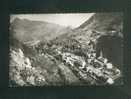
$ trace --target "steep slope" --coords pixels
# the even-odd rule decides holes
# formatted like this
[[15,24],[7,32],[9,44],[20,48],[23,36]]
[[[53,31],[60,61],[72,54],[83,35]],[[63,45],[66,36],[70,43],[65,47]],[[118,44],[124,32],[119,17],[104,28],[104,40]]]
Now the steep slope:
[[[66,45],[66,42],[70,40],[70,39],[74,39],[86,45],[90,40],[95,40],[102,35],[104,35],[108,34],[110,30],[115,30],[122,33],[123,27],[123,14],[118,12],[113,12],[109,13],[95,13],[92,17],[82,24],[77,28],[73,30],[68,32],[68,33],[61,35],[56,39],[53,39],[58,43],[63,43],[60,41],[63,41]],[[120,34],[118,35],[122,35],[124,34]]]
[[89,30],[94,30],[101,31],[101,32],[105,31],[105,32],[112,28],[113,29],[118,30],[116,31],[120,31],[122,29],[123,23],[123,14],[118,12],[110,12],[112,13],[108,12],[110,13],[97,13],[95,14],[88,20],[83,24],[78,27],[81,29],[89,31],[87,30],[91,29]]
[[[66,85],[71,84],[73,84],[80,83],[78,78],[74,75],[70,69],[63,64],[62,64],[58,61],[51,55],[50,56],[47,52],[43,55],[39,52],[37,52],[37,49],[33,48],[31,48],[22,43],[16,39],[14,37],[10,36],[10,54],[9,75],[10,80],[9,81],[9,86],[13,87],[20,86],[40,86],[57,85],[64,85],[66,82]],[[49,47],[47,47],[47,51],[49,50],[51,54],[51,51]],[[39,50],[42,50],[40,47]]]

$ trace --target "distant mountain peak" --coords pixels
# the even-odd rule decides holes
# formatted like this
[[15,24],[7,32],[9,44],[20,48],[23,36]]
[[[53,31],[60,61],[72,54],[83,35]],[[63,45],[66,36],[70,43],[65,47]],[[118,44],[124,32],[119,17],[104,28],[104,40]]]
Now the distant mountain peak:
[[57,25],[59,24],[50,23],[42,21],[37,21],[26,19],[15,18],[11,23],[10,28],[11,26],[10,31],[10,32],[14,37],[22,42],[30,41],[34,40],[38,40],[42,41],[49,40],[58,36],[65,33],[67,30],[67,32],[72,29],[68,28],[67,28],[63,26]]

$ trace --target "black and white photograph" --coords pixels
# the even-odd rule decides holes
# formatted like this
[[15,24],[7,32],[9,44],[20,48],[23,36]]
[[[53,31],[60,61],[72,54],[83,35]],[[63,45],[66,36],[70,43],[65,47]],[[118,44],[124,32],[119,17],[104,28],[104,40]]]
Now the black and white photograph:
[[9,39],[9,83],[9,87],[30,86],[91,86],[98,86],[119,85],[123,85],[123,76],[124,78],[123,71],[123,46],[124,48],[123,41],[124,37],[123,28],[123,12],[93,12],[91,13],[50,13],[28,14],[10,14]]

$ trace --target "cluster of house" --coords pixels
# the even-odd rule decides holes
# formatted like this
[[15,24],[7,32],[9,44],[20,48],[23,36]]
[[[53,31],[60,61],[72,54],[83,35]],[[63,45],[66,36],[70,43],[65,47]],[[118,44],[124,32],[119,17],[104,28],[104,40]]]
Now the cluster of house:
[[121,76],[121,73],[119,69],[114,66],[113,65],[112,63],[108,62],[108,60],[107,59],[102,57],[98,57],[96,60],[94,52],[93,55],[89,55],[87,61],[85,61],[85,59],[80,56],[77,56],[71,53],[66,52],[64,53],[60,53],[60,52],[58,53],[62,55],[62,59],[65,64],[73,67],[73,66],[77,67],[80,71],[83,71],[83,73],[87,73],[86,74],[91,76],[92,78],[101,83],[110,84],[114,84],[115,80]]

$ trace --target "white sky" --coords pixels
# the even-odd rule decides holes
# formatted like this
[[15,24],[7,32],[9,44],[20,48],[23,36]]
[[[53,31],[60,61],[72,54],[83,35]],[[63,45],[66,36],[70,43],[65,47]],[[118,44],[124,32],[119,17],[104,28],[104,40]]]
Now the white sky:
[[71,14],[65,13],[67,14],[17,14],[11,15],[10,20],[11,21],[15,19],[17,17],[21,19],[26,19],[40,21],[44,21],[54,23],[65,26],[69,26],[73,28],[75,28],[79,26],[91,17],[94,13],[74,13],[76,14],[72,13],[74,14],[69,13]]

